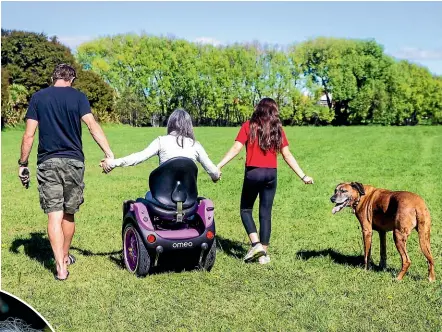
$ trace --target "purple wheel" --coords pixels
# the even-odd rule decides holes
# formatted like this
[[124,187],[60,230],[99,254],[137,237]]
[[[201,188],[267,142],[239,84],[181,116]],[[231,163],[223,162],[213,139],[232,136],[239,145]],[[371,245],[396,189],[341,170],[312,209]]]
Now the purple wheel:
[[123,238],[123,248],[124,262],[126,267],[128,271],[139,276],[144,276],[148,273],[150,266],[150,258],[148,253],[146,249],[136,228],[132,224],[128,224],[124,229]]

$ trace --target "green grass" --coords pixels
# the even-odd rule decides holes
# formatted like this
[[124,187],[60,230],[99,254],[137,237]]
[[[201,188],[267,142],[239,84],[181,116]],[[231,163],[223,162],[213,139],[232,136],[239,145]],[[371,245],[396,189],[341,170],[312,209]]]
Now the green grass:
[[[46,217],[40,209],[35,178],[36,144],[30,161],[33,180],[29,191],[22,188],[17,177],[17,162],[22,132],[10,130],[2,134],[2,288],[25,300],[39,310],[58,331],[145,331],[151,328],[156,331],[218,330],[231,331],[441,331],[442,281],[442,127],[389,128],[384,127],[286,128],[292,151],[304,170],[315,179],[315,186],[305,186],[283,162],[279,160],[278,187],[274,207],[270,253],[273,261],[267,266],[243,263],[241,259],[247,247],[246,235],[239,217],[239,205],[244,163],[243,153],[224,168],[222,182],[213,184],[207,175],[200,171],[199,192],[215,201],[217,233],[223,249],[218,251],[216,264],[211,272],[161,273],[138,280],[121,267],[121,205],[123,200],[142,196],[146,192],[148,175],[158,164],[156,157],[136,167],[115,170],[108,176],[101,174],[98,164],[102,154],[88,134],[84,131],[84,147],[87,160],[85,202],[77,216],[77,228],[72,251],[78,262],[70,268],[71,275],[66,283],[56,282],[48,266],[51,256],[46,234]],[[390,233],[388,237],[388,269],[384,271],[365,271],[357,264],[361,261],[362,245],[359,223],[348,209],[332,217],[329,198],[339,181],[355,181],[395,190],[408,190],[418,193],[426,200],[432,215],[432,250],[436,263],[436,283],[428,283],[426,262],[419,249],[416,231],[411,236],[407,247],[413,264],[402,283],[393,280],[401,264]],[[121,156],[143,149],[154,137],[164,133],[164,128],[135,128],[108,126],[105,131],[116,155]],[[203,144],[214,162],[218,162],[233,142],[239,128],[196,128],[196,136]],[[373,244],[373,261],[379,263],[379,239],[375,233]]]

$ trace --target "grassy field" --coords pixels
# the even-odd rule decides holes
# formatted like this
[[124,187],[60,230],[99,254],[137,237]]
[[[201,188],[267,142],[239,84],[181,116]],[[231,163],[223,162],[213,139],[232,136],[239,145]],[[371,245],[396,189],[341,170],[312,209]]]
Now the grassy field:
[[[143,279],[134,278],[121,266],[121,202],[141,196],[146,192],[148,175],[159,164],[156,158],[135,167],[115,170],[109,175],[103,175],[98,166],[102,153],[84,130],[84,145],[86,158],[85,203],[77,217],[77,229],[72,251],[78,262],[70,268],[71,275],[66,283],[55,282],[50,268],[52,256],[46,234],[46,217],[40,209],[35,177],[36,144],[30,160],[33,181],[29,190],[22,189],[16,174],[22,131],[2,132],[2,288],[22,298],[42,313],[57,331],[189,331],[442,331],[442,325],[442,166],[442,127],[421,127],[399,128],[370,127],[328,128],[286,128],[292,151],[306,173],[315,178],[315,186],[305,186],[283,162],[279,160],[278,185],[273,214],[273,227],[270,250],[272,261],[270,265],[244,264],[242,258],[248,248],[246,235],[239,217],[239,205],[244,163],[244,152],[224,168],[222,182],[213,184],[208,176],[200,171],[199,192],[215,201],[217,236],[220,246],[213,272],[158,273]],[[426,200],[432,215],[432,250],[436,263],[436,283],[427,282],[427,267],[418,245],[416,231],[411,234],[408,249],[413,264],[402,282],[393,280],[400,268],[400,258],[389,233],[387,242],[388,268],[384,272],[376,268],[379,258],[379,239],[375,233],[373,244],[374,269],[365,272],[361,267],[362,241],[358,222],[348,209],[334,216],[329,198],[339,181],[356,181],[390,189],[416,191]],[[117,157],[142,149],[155,137],[165,132],[164,128],[105,127],[105,131]],[[196,128],[196,135],[216,164],[232,144],[238,128]]]

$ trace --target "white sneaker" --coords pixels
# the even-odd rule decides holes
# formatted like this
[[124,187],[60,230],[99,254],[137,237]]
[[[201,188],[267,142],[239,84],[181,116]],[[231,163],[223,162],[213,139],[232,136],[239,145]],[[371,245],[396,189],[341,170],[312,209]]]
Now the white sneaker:
[[266,255],[266,252],[263,247],[261,243],[259,243],[254,246],[251,247],[248,252],[244,258],[245,263],[246,262],[250,262],[253,260],[263,256]]
[[262,265],[270,263],[270,256],[268,255],[263,256],[259,257],[259,264],[263,264]]

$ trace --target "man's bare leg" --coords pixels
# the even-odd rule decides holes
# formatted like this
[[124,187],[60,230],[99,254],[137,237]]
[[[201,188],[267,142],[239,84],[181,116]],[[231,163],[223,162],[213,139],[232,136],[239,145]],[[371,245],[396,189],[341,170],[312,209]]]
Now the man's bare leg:
[[62,228],[64,236],[63,253],[64,260],[65,264],[69,265],[69,251],[73,236],[75,232],[75,218],[73,214],[70,214],[64,213],[62,223]]
[[60,279],[66,279],[68,274],[67,270],[67,266],[64,260],[63,246],[64,242],[64,236],[62,227],[62,223],[64,212],[62,211],[57,211],[48,213],[48,234],[51,245],[54,255],[56,263],[57,277]]

